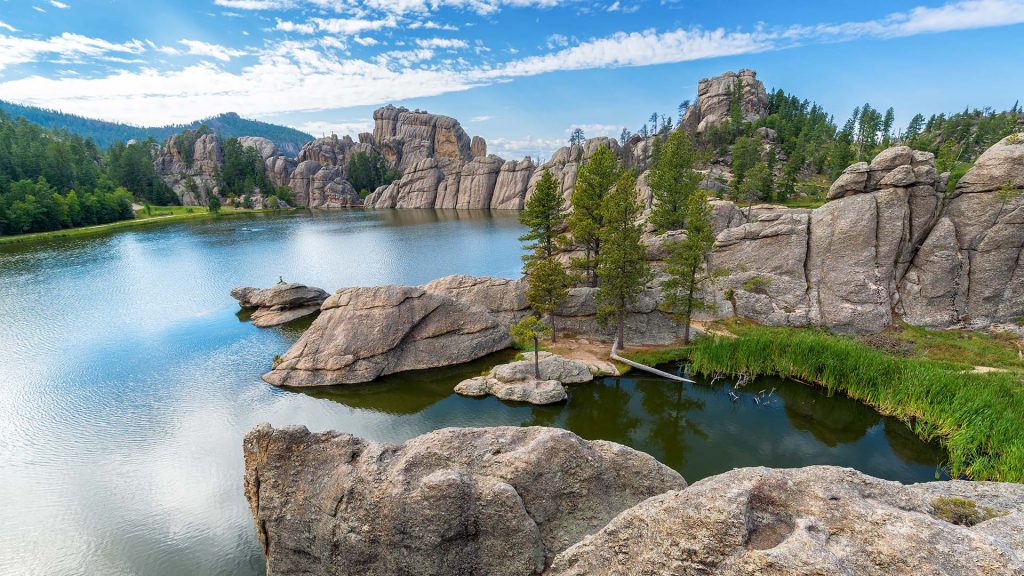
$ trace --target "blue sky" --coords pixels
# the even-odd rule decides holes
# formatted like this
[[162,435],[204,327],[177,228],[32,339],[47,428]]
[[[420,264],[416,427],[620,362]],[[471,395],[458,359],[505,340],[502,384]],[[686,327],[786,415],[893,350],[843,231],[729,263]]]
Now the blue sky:
[[1007,108],[1024,95],[1024,0],[802,2],[659,0],[0,0],[0,98],[146,126],[183,122],[228,111],[301,128],[315,135],[369,130],[373,108],[388,102],[457,117],[470,134],[487,137],[492,151],[509,158],[525,155],[546,156],[565,141],[573,126],[582,126],[588,136],[618,133],[623,127],[638,128],[652,111],[670,114],[683,99],[693,99],[698,79],[738,68],[754,68],[765,84],[819,102],[842,122],[854,107],[866,101],[879,108],[895,107],[899,126],[916,113],[951,112],[968,106]]

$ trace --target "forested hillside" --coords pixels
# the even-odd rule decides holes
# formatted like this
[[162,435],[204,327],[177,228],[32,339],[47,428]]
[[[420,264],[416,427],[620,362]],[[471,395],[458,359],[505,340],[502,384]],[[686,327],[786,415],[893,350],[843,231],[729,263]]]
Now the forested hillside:
[[311,135],[292,128],[243,118],[234,113],[227,113],[187,124],[156,127],[143,127],[82,117],[58,111],[20,105],[0,100],[0,110],[12,117],[23,117],[31,122],[50,129],[65,130],[86,138],[91,138],[99,148],[105,149],[116,142],[139,141],[152,138],[160,142],[186,129],[198,129],[202,124],[226,138],[246,136],[261,136],[274,142],[282,152],[288,155],[296,155],[303,144],[313,139]]

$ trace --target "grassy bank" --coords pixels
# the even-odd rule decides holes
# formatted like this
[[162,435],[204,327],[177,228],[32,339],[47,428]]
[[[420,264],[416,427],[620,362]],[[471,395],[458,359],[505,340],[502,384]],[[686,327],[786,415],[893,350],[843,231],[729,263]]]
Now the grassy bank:
[[[960,332],[926,332],[912,327],[885,337],[882,342],[842,337],[811,329],[773,328],[738,323],[728,325],[738,338],[704,337],[687,349],[638,352],[632,357],[647,364],[686,357],[700,373],[745,372],[754,375],[778,375],[815,383],[834,391],[839,391],[909,423],[922,439],[940,439],[949,453],[950,472],[979,480],[1024,481],[1024,367],[1013,344],[991,336]],[[1003,371],[984,373],[972,372],[979,359]],[[890,348],[891,342],[916,342],[917,346]]]
[[38,233],[4,236],[0,236],[0,244],[6,244],[63,238],[69,238],[92,235],[116,230],[165,222],[176,222],[264,212],[273,212],[268,211],[238,208],[223,207],[218,214],[211,214],[207,207],[164,206],[152,208],[151,214],[141,210],[134,219],[115,222],[106,224],[58,230]]

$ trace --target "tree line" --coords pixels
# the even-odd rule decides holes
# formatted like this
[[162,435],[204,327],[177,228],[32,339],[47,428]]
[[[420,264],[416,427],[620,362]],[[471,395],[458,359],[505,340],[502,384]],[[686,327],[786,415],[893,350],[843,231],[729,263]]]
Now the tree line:
[[[530,316],[515,326],[514,335],[518,340],[533,341],[535,350],[540,338],[548,335],[557,340],[557,311],[575,285],[596,288],[597,316],[600,323],[613,329],[621,346],[625,346],[625,324],[629,311],[654,277],[643,241],[642,205],[637,197],[637,171],[626,167],[609,146],[601,146],[579,167],[568,210],[555,178],[545,169],[519,217],[528,230],[520,239],[525,242],[524,271],[527,283],[526,300],[537,316]],[[693,313],[710,305],[704,298],[707,283],[715,277],[705,265],[715,239],[708,197],[699,185],[703,177],[695,170],[701,155],[689,133],[677,130],[669,135],[656,159],[652,162],[648,177],[654,200],[649,220],[659,232],[684,229],[685,233],[667,245],[666,276],[660,287],[664,297],[663,309],[684,326],[684,339],[689,342],[690,322]]]

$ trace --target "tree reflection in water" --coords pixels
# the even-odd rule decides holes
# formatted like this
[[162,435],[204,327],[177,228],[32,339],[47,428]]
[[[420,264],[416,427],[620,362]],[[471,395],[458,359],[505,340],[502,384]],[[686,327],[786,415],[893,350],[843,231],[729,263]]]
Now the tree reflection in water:
[[650,446],[657,447],[656,456],[664,463],[677,470],[684,469],[687,453],[691,450],[689,441],[692,435],[706,441],[710,436],[693,420],[689,417],[689,413],[698,414],[704,410],[705,404],[702,400],[687,395],[684,385],[664,379],[642,379],[636,382],[636,389],[641,395],[641,402],[647,413],[649,421],[646,439]]

